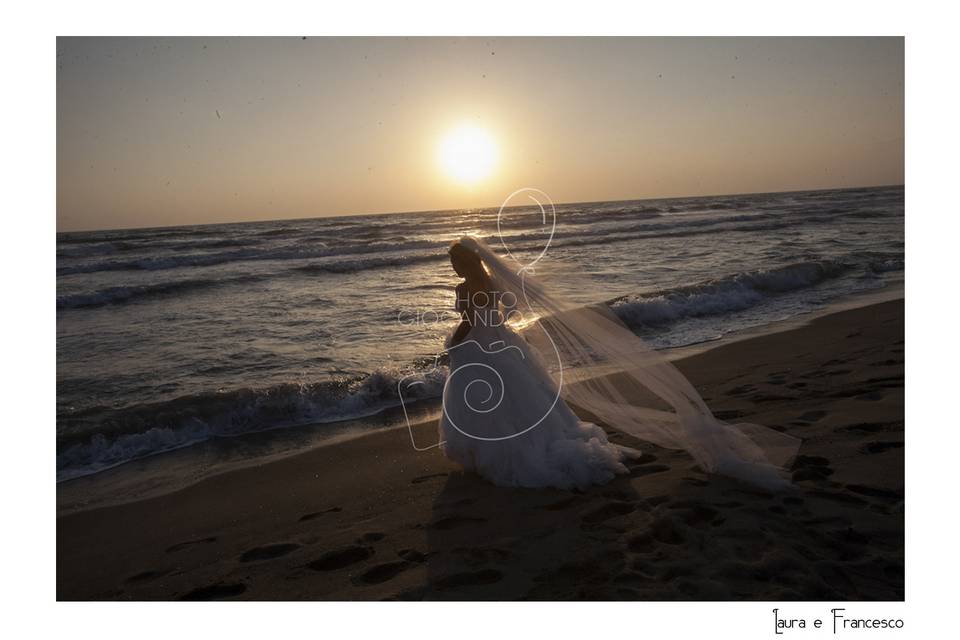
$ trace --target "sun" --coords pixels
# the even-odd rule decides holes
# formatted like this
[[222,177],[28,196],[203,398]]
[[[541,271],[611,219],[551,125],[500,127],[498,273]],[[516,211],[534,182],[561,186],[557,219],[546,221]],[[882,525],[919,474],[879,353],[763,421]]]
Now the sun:
[[438,150],[438,158],[440,165],[447,175],[459,182],[469,185],[475,184],[489,176],[495,168],[498,157],[498,149],[493,137],[484,129],[474,125],[466,124],[458,127],[447,133],[441,141]]

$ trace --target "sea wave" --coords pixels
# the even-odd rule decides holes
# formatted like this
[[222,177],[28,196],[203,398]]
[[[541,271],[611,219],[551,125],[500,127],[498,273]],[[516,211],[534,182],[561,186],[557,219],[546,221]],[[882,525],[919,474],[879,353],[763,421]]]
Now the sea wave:
[[870,262],[869,267],[872,272],[876,274],[880,274],[889,272],[905,270],[905,263],[902,257],[897,257],[895,258],[888,258],[875,260]]
[[292,268],[294,271],[309,274],[338,273],[350,273],[369,270],[410,265],[434,261],[445,257],[445,253],[430,253],[428,254],[410,254],[388,257],[374,257],[351,260],[345,260],[311,263]]
[[631,328],[657,327],[676,322],[685,318],[725,314],[750,308],[773,296],[814,286],[828,280],[840,277],[854,269],[856,265],[837,260],[819,260],[796,263],[777,268],[740,273],[704,283],[641,296],[617,299],[612,306],[614,312]]
[[419,240],[399,244],[392,242],[369,242],[353,243],[345,242],[333,247],[324,242],[313,241],[309,244],[295,243],[267,249],[260,249],[250,245],[236,250],[207,253],[171,253],[161,256],[146,256],[133,259],[114,259],[59,265],[57,269],[58,276],[109,271],[153,271],[192,267],[207,267],[236,262],[265,261],[287,261],[324,258],[353,254],[376,253],[401,250],[406,251],[442,246],[443,243]]
[[262,242],[258,238],[242,235],[210,238],[208,236],[200,236],[196,238],[181,238],[167,239],[166,237],[131,240],[116,240],[91,243],[68,243],[57,247],[57,260],[92,258],[98,256],[107,256],[121,254],[147,253],[165,250],[195,250],[244,247],[253,248]]
[[98,290],[62,294],[57,297],[57,310],[86,309],[132,303],[226,286],[246,283],[293,274],[319,275],[324,274],[345,274],[385,268],[406,266],[445,259],[445,252],[436,251],[428,253],[418,253],[389,256],[375,256],[352,259],[309,262],[275,273],[265,273],[235,277],[223,277],[176,279],[137,285],[126,285],[109,287]]
[[118,286],[105,288],[97,291],[59,295],[57,299],[57,309],[92,308],[118,304],[122,304],[160,296],[174,295],[186,292],[207,289],[227,284],[246,283],[258,280],[260,278],[252,275],[222,279],[203,278],[183,279],[140,285]]
[[305,384],[284,384],[261,388],[245,388],[222,392],[212,392],[182,397],[172,400],[117,409],[100,407],[58,416],[57,469],[58,481],[90,474],[136,459],[184,447],[215,438],[229,437],[281,428],[340,421],[367,416],[399,405],[398,382],[402,377],[424,383],[411,386],[405,394],[405,402],[440,398],[446,377],[446,368],[435,368],[431,359],[422,370],[405,376],[398,372],[378,371],[362,376]]
[[[385,251],[389,244],[384,245],[384,251],[375,255],[355,254],[323,255],[312,261],[300,260],[299,264],[276,271],[238,277],[177,279],[146,284],[110,287],[96,291],[64,294],[57,298],[57,309],[91,308],[137,302],[153,298],[197,291],[217,287],[298,274],[302,275],[345,274],[416,265],[445,260],[447,243],[421,242],[411,251]],[[714,225],[694,224],[673,226],[673,231],[649,233],[641,226],[623,231],[580,234],[556,234],[552,244],[556,247],[576,247],[627,242],[648,237],[669,238],[689,237],[714,232]],[[798,225],[803,222],[787,220],[772,220],[762,224],[737,224],[742,216],[733,216],[732,225],[724,226],[723,232],[748,232],[776,230]],[[877,254],[867,262],[868,273],[879,274],[903,269],[902,254]],[[514,253],[540,249],[544,235],[523,233],[505,238]],[[734,297],[745,302],[757,292],[744,290],[740,282]],[[489,236],[485,240],[494,243],[500,240]],[[800,266],[786,267],[788,273],[793,273],[793,268]]]
[[[321,224],[316,227],[286,227],[245,232],[235,237],[209,238],[210,228],[196,229],[180,235],[154,232],[150,235],[98,236],[96,245],[83,245],[84,239],[58,239],[58,275],[66,275],[115,271],[152,271],[193,267],[206,267],[247,261],[289,261],[330,258],[337,256],[430,250],[438,257],[447,241],[430,238],[431,229],[452,229],[449,215],[437,214],[436,219],[424,217],[415,221],[371,221],[371,227],[342,233],[342,224],[330,229]],[[647,204],[597,210],[589,206],[564,213],[563,226],[553,233],[554,241],[577,245],[620,240],[683,236],[715,232],[753,232],[800,225],[836,222],[837,217],[870,218],[891,215],[884,210],[859,208],[842,212],[803,207],[787,215],[781,210],[750,209],[745,201],[690,203],[663,208]],[[528,220],[504,220],[503,229],[510,231],[503,239],[507,244],[545,238],[537,216],[536,225]],[[496,232],[495,213],[477,214],[476,223],[491,236]],[[710,211],[727,213],[703,216]],[[338,271],[354,270],[346,265]],[[603,225],[598,216],[608,220]]]

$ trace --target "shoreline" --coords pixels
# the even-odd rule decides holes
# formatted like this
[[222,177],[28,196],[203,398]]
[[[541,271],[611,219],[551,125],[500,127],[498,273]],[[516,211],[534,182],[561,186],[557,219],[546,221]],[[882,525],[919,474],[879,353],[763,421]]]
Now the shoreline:
[[[794,490],[776,495],[700,471],[686,454],[640,443],[606,426],[612,440],[646,454],[610,483],[581,491],[503,489],[460,471],[437,451],[414,452],[405,430],[389,429],[202,477],[176,490],[118,504],[61,512],[57,520],[58,600],[275,599],[343,600],[438,599],[903,600],[903,299],[897,299],[817,317],[788,330],[719,345],[676,362],[721,420],[757,422],[804,439],[791,471]],[[91,476],[102,491],[123,485],[108,473]],[[58,485],[58,510],[81,484]]]
[[662,351],[672,361],[690,357],[719,347],[762,336],[789,331],[809,324],[819,318],[850,310],[861,308],[892,301],[905,299],[905,283],[901,280],[897,280],[877,289],[859,292],[829,301],[821,308],[801,313],[785,318],[778,319],[764,324],[733,331],[715,339],[666,349]]
[[[340,420],[263,430],[230,437],[214,438],[123,462],[95,472],[57,482],[57,516],[65,515],[90,509],[129,503],[178,491],[207,478],[252,466],[260,466],[307,453],[318,447],[336,446],[344,441],[372,436],[385,431],[407,430],[401,406],[385,408],[373,414]],[[786,332],[805,326],[822,317],[904,298],[904,288],[902,282],[830,302],[823,308],[728,333],[716,339],[662,350],[667,359],[675,363],[721,348],[760,337]],[[413,406],[412,427],[421,431],[439,418],[439,398],[420,402]],[[615,371],[598,371],[595,375],[610,375]]]

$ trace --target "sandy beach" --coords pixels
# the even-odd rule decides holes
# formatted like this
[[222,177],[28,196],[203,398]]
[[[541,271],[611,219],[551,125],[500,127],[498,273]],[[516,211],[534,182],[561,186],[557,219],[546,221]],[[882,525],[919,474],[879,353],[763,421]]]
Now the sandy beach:
[[62,508],[96,483],[111,481],[108,473],[58,485],[57,598],[63,600],[198,600],[221,599],[296,600],[553,600],[903,600],[904,374],[903,299],[838,312],[786,330],[717,346],[677,362],[720,419],[761,423],[804,439],[791,471],[796,490],[769,494],[735,481],[704,475],[687,455],[632,440],[605,424],[614,441],[643,450],[644,457],[630,464],[630,474],[586,491],[501,489],[460,471],[437,451],[415,452],[404,429],[375,432],[266,463],[210,476],[175,491],[124,504],[83,510]]

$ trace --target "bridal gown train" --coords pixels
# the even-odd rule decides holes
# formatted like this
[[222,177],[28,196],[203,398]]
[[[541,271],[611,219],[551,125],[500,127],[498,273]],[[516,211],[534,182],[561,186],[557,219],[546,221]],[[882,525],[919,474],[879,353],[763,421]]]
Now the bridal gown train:
[[608,442],[604,429],[579,419],[559,396],[558,387],[537,354],[522,337],[504,324],[498,297],[491,295],[486,306],[472,307],[473,327],[461,342],[449,348],[449,378],[444,390],[440,437],[447,457],[499,486],[581,488],[610,481],[616,474],[628,472],[621,459],[630,451]]
[[[686,451],[706,473],[728,476],[772,491],[791,487],[786,467],[798,452],[801,440],[780,431],[752,423],[728,423],[716,418],[694,387],[678,369],[624,325],[605,304],[581,306],[550,291],[542,278],[534,277],[529,265],[521,265],[511,256],[501,257],[479,238],[465,236],[458,242],[480,258],[494,291],[504,300],[509,294],[535,320],[525,332],[529,342],[502,323],[500,299],[493,299],[476,309],[480,319],[461,342],[450,347],[450,372],[444,393],[440,435],[447,456],[499,485],[533,487],[579,487],[604,482],[625,471],[621,458],[639,453],[610,443],[600,427],[580,421],[563,399],[589,413],[608,427],[663,448]],[[548,370],[543,363],[555,357],[563,366]],[[591,374],[602,371],[617,372],[616,377]]]

